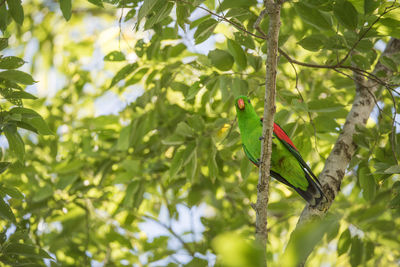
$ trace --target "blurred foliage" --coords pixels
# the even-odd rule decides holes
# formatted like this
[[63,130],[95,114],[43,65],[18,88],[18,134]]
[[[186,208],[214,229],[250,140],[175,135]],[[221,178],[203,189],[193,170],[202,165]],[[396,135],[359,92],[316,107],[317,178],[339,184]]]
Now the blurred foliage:
[[[258,112],[262,115],[265,71],[265,41],[249,34],[258,34],[253,26],[262,8],[261,1],[249,0],[144,0],[59,0],[2,0],[0,4],[0,50],[1,135],[0,232],[0,266],[132,266],[245,266],[257,266],[261,252],[253,241],[255,214],[250,205],[256,198],[257,172],[242,153],[233,104],[234,97],[240,94],[249,95]],[[269,236],[267,257],[271,267],[297,262],[309,251],[313,251],[308,260],[309,267],[327,264],[341,266],[399,266],[400,206],[399,166],[393,154],[400,156],[398,123],[392,124],[393,111],[399,110],[399,94],[381,87],[377,95],[377,105],[366,127],[359,128],[354,140],[358,147],[327,220],[304,228],[287,244],[304,204],[300,197],[279,183],[272,181],[269,208]],[[296,60],[321,64],[336,64],[354,45],[354,50],[343,63],[372,72],[386,42],[392,37],[400,38],[400,10],[394,1],[356,0],[308,0],[283,4],[280,47]],[[288,133],[315,173],[319,174],[343,125],[355,94],[355,85],[350,72],[344,70],[344,75],[333,70],[292,66],[284,57],[280,57],[277,87],[277,121]],[[400,51],[391,58],[382,58],[381,62],[395,74],[376,73],[391,84],[399,84]],[[260,25],[265,33],[269,27],[267,16]],[[205,8],[220,16],[210,15]]]

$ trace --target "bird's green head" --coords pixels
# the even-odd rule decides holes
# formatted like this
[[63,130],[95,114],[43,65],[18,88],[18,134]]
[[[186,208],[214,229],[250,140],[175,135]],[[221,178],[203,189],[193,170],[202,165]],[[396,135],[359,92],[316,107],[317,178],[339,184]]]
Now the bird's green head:
[[240,96],[235,99],[235,105],[237,113],[248,111],[253,109],[253,108],[249,99],[245,96]]

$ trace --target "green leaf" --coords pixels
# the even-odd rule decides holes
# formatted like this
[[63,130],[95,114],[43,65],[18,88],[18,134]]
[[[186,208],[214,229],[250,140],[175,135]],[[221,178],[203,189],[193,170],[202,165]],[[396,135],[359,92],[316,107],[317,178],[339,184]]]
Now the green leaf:
[[191,261],[186,264],[185,263],[185,267],[194,267],[207,266],[209,265],[207,260],[206,259],[202,259],[200,258],[194,257]]
[[[376,254],[374,253],[375,247],[375,243],[374,243],[370,241],[366,241],[365,243],[364,241],[364,250],[365,258],[364,262],[366,262],[370,260]],[[393,224],[392,225],[393,227]]]
[[220,5],[218,8],[218,12],[220,12],[227,9],[241,7],[245,8],[246,7],[254,6],[258,3],[257,2],[256,0],[224,0]]
[[54,134],[50,129],[47,124],[41,116],[35,111],[31,109],[25,108],[17,107],[10,110],[11,115],[12,114],[21,114],[22,116],[22,121],[32,126],[42,135],[52,135]]
[[183,158],[183,150],[179,150],[177,151],[176,151],[173,158],[171,163],[170,170],[169,175],[170,173],[170,178],[171,180],[175,178],[175,176],[179,171],[181,168],[183,164],[184,159]]
[[189,161],[185,167],[186,176],[187,180],[193,183],[194,181],[195,176],[197,169],[197,149],[195,148],[191,157]]
[[126,81],[125,86],[129,86],[130,85],[135,84],[141,81],[145,74],[148,72],[149,68],[143,68],[138,70]]
[[8,38],[0,38],[0,51],[4,49],[8,46]]
[[138,15],[137,23],[139,24],[143,18],[149,14],[155,6],[159,0],[145,0],[143,4],[139,10]]
[[351,58],[352,62],[360,68],[366,70],[370,69],[371,65],[366,57],[359,54],[355,54],[351,56]]
[[255,49],[255,45],[254,41],[252,37],[245,33],[243,33],[239,31],[234,33],[235,39],[235,41],[239,43],[241,45],[254,50]]
[[199,44],[205,41],[212,35],[214,30],[216,27],[218,22],[216,20],[212,19],[209,19],[199,24],[194,35],[195,43],[198,44]]
[[359,237],[355,236],[356,237],[353,237],[351,244],[350,259],[350,263],[352,267],[357,266],[361,263],[363,257],[364,251],[364,249],[362,241]]
[[13,198],[20,199],[24,199],[24,195],[15,187],[4,186],[0,186],[0,191],[3,193],[8,195]]
[[64,17],[66,20],[67,22],[71,17],[72,7],[71,0],[60,0],[60,8]]
[[351,242],[351,235],[349,229],[346,229],[341,235],[339,238],[338,243],[337,250],[338,256],[339,256],[347,252],[350,246]]
[[243,158],[241,161],[240,168],[240,172],[243,179],[247,179],[247,178],[251,172],[253,165],[250,160],[246,159],[248,158]]
[[365,15],[372,13],[377,9],[375,8],[378,8],[380,4],[380,1],[376,0],[364,0],[364,14],[367,14]]
[[214,183],[218,176],[219,170],[218,171],[218,166],[216,162],[216,148],[214,144],[212,144],[211,152],[210,155],[208,163],[209,176],[212,182]]
[[7,0],[7,4],[12,17],[19,25],[22,25],[23,23],[24,17],[24,13],[23,8],[21,4],[21,0]]
[[323,13],[319,10],[313,6],[309,6],[301,2],[296,2],[298,3],[294,3],[295,10],[302,20],[320,30],[331,30],[332,24],[331,18],[325,13]]
[[256,72],[261,69],[263,62],[262,58],[260,56],[256,56],[249,54],[248,54],[247,58],[249,63],[254,69],[255,73]]
[[41,259],[45,258],[52,259],[52,258],[47,252],[42,249],[41,248],[30,245],[19,243],[12,243],[3,248],[3,253],[13,255],[19,255],[29,257],[37,258]]
[[74,183],[79,177],[79,175],[75,173],[71,173],[73,174],[59,175],[59,179],[56,185],[56,188],[59,189],[63,190],[64,189],[68,186]]
[[234,62],[234,58],[227,52],[223,50],[217,49],[214,50],[209,52],[208,57],[211,61],[212,65],[214,66],[222,71],[227,71],[231,69]]
[[357,27],[358,21],[358,15],[357,11],[353,5],[349,1],[343,0],[339,0],[341,1],[336,1],[334,7],[333,11],[335,16],[339,22],[341,24],[347,28],[354,31]]
[[1,193],[6,194],[13,198],[18,199],[24,199],[24,196],[17,188],[13,187],[4,186],[0,186],[0,192],[3,192]]
[[187,19],[190,17],[190,13],[191,14],[189,5],[177,2],[176,12],[177,22],[179,26],[183,29],[185,29],[184,25],[187,23],[189,24],[191,22]]
[[314,51],[314,52],[318,51],[322,48],[323,44],[322,39],[320,35],[312,35],[305,38],[298,42],[298,44],[302,46],[305,49],[310,51]]
[[309,111],[316,112],[335,112],[343,109],[344,107],[342,104],[336,103],[332,100],[330,99],[320,99],[318,100],[313,100],[308,103],[308,105]]
[[191,85],[191,86],[188,91],[187,95],[185,97],[185,101],[188,101],[196,97],[197,94],[201,88],[200,83],[201,85],[200,81],[198,81]]
[[13,223],[16,223],[16,219],[11,209],[7,203],[0,197],[0,217],[9,221]]
[[28,85],[35,83],[35,82],[30,74],[17,70],[8,70],[0,72],[0,77],[9,81],[23,84]]
[[131,19],[136,15],[136,9],[134,8],[132,8],[126,15],[124,19],[124,22],[126,22]]
[[374,178],[371,173],[369,168],[365,165],[360,165],[358,169],[358,177],[360,185],[360,186],[363,190],[363,196],[365,200],[370,201],[374,199],[376,192],[376,186]]
[[184,137],[183,137],[180,135],[175,134],[170,136],[169,136],[161,141],[161,143],[165,145],[169,145],[173,146],[176,145],[180,145],[184,143],[185,141]]
[[384,173],[391,174],[400,174],[400,165],[394,165],[390,167],[385,170]]
[[39,189],[34,195],[32,199],[33,202],[39,202],[47,199],[51,197],[54,193],[54,191],[51,185],[47,184],[46,185],[40,188]]
[[400,195],[398,192],[391,200],[389,204],[389,207],[393,209],[399,209],[400,207]]
[[380,62],[390,70],[394,72],[397,72],[397,64],[390,58],[386,56],[382,56],[380,59]]
[[9,14],[6,8],[6,5],[4,4],[2,5],[0,5],[0,30],[4,32],[6,31],[7,26],[9,23]]
[[12,56],[7,56],[9,57],[4,57],[0,58],[0,69],[15,69],[20,67],[26,62],[20,58]]
[[179,122],[176,128],[175,132],[176,134],[188,137],[192,137],[194,135],[194,131],[193,130],[187,123],[183,122]]
[[134,208],[135,206],[135,199],[139,198],[138,194],[141,190],[142,183],[140,180],[136,179],[135,178],[127,187],[125,197],[123,201],[123,206],[126,208]]
[[85,163],[82,161],[78,159],[75,159],[69,162],[65,161],[63,161],[54,167],[54,171],[55,171],[60,174],[65,174],[70,173],[77,172],[83,167]]
[[25,99],[37,99],[37,97],[27,92],[23,91],[12,91],[9,95],[10,98]]
[[109,89],[113,87],[115,85],[120,81],[123,79],[124,79],[135,70],[138,66],[137,62],[132,64],[129,64],[120,69],[117,73],[113,78],[109,87]]
[[327,217],[322,220],[310,222],[301,226],[296,228],[296,230],[292,232],[290,239],[287,245],[286,249],[282,258],[283,259],[282,266],[295,266],[304,261],[305,259],[311,252],[315,247],[321,240],[324,235],[332,230],[336,225],[338,219],[333,217]]
[[24,143],[15,126],[16,125],[8,125],[3,128],[4,132],[5,135],[8,141],[10,150],[11,150],[18,159],[18,160],[22,162],[24,158],[25,154],[25,147]]
[[152,11],[152,15],[147,18],[144,27],[145,30],[152,28],[154,25],[162,21],[169,16],[170,13],[174,5],[174,4],[170,2],[164,3],[166,2],[158,2]]
[[0,162],[0,174],[6,171],[8,167],[9,167],[11,163],[9,162]]
[[241,46],[234,41],[230,39],[227,40],[228,49],[233,56],[234,59],[236,64],[238,65],[239,69],[244,70],[247,66],[247,59],[245,54]]
[[130,139],[131,125],[129,125],[121,129],[119,138],[117,142],[117,149],[121,151],[125,151],[129,149],[130,145]]
[[[263,257],[263,251],[261,247],[257,242],[251,241],[244,235],[240,235],[235,232],[227,232],[220,234],[223,230],[218,231],[217,229],[216,233],[219,234],[217,237],[212,240],[212,246],[215,250],[218,256],[224,264],[222,265],[216,264],[216,266],[235,267],[257,267],[265,265]],[[207,264],[203,265],[197,265],[200,266],[207,266]]]
[[99,7],[104,7],[103,4],[104,3],[100,0],[89,0],[87,1]]
[[109,53],[104,57],[104,61],[124,61],[126,59],[124,53],[123,53],[120,51],[113,51]]

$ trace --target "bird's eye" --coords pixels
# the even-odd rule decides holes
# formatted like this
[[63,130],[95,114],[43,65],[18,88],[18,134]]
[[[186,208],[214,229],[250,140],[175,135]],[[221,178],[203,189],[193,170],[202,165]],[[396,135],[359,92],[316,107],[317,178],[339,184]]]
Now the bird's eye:
[[250,100],[248,100],[248,103],[250,103]]

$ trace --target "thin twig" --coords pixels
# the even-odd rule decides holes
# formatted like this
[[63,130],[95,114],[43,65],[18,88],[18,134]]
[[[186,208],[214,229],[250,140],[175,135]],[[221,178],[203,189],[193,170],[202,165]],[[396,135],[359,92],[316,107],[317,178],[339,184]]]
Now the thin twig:
[[395,0],[391,6],[390,7],[386,7],[384,11],[376,18],[374,22],[372,22],[370,26],[362,33],[358,39],[353,45],[342,60],[339,61],[338,65],[342,65],[350,55],[352,52],[360,42],[372,28],[384,15],[388,13],[397,8],[398,7],[393,8],[396,3],[396,0]]
[[261,145],[261,151],[259,169],[259,176],[257,188],[257,201],[255,206],[256,216],[256,238],[263,250],[263,266],[267,266],[266,257],[266,246],[268,235],[267,226],[268,222],[267,218],[267,209],[269,197],[269,187],[271,160],[273,127],[276,108],[275,102],[276,96],[276,81],[278,50],[278,41],[281,22],[280,21],[280,16],[281,4],[277,3],[272,0],[265,0],[264,4],[270,19],[267,42],[268,42],[266,66],[265,92],[264,99],[263,127]]
[[[312,112],[308,111],[307,112],[311,126],[312,125],[314,133],[314,138],[315,148],[320,157],[325,160],[325,156],[324,158],[320,152],[319,152],[317,144],[317,138],[316,127],[311,115],[311,113]],[[293,63],[289,62],[291,65],[295,73],[295,88],[297,91],[304,104],[305,102],[305,100],[302,95],[298,87],[298,74],[296,69]]]
[[[358,44],[370,29],[369,27],[361,37],[353,46],[346,55],[344,61],[343,59],[334,65],[325,65],[310,63],[303,62],[296,60],[291,57],[282,49],[278,47],[279,54],[283,56],[290,62],[294,64],[306,67],[314,68],[331,69],[348,69],[359,73],[363,76],[368,78],[382,85],[387,86],[393,86],[383,81],[375,75],[367,71],[358,68],[353,66],[343,65],[342,63],[347,59],[348,55]],[[234,22],[202,6],[198,5],[194,7],[201,9],[214,16],[230,24],[239,30],[243,31],[252,36],[263,40],[267,40],[267,35],[258,35],[251,32],[246,29],[241,25]],[[186,3],[193,6],[192,3],[188,2],[184,0],[172,0],[170,1]],[[386,14],[400,7],[395,7],[385,10]],[[260,16],[264,14],[261,12],[257,20],[261,20]],[[381,17],[375,22],[374,20],[373,24],[377,23]],[[286,1],[278,1],[278,3],[282,3]]]
[[[203,10],[204,11],[205,11],[211,15],[212,15],[222,20],[223,21],[227,22],[236,28],[254,37],[259,38],[265,40],[266,38],[262,36],[260,36],[249,31],[240,25],[230,20],[225,17],[218,14],[206,8],[199,5],[195,6],[195,7]],[[193,6],[192,3],[188,2],[184,0],[174,0],[172,1],[185,3]]]
[[265,16],[266,12],[267,14],[267,9],[263,9],[257,19],[255,23],[254,22],[254,27],[265,39],[267,36],[268,35],[264,33],[260,27],[260,24],[262,20]]
[[[379,114],[382,114],[392,119],[392,116],[388,114],[380,107],[377,99],[375,95],[373,94],[368,86],[364,86],[364,87],[367,91],[372,97],[377,108],[379,112]],[[355,82],[357,82],[357,80],[349,75],[339,70],[335,69],[334,70],[334,71],[345,76],[350,79],[351,79]],[[395,121],[395,124],[400,125],[400,123]],[[396,92],[395,90],[392,91]]]

